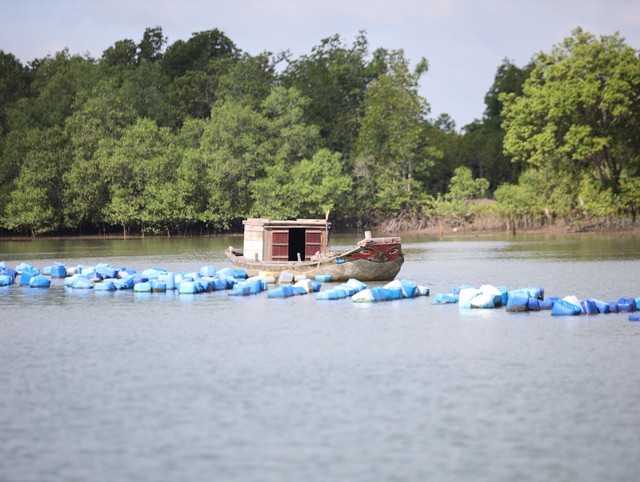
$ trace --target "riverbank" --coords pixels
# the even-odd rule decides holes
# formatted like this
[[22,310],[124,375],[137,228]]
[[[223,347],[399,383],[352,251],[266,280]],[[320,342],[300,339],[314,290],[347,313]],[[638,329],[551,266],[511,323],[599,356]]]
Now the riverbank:
[[[332,231],[338,235],[343,234],[362,233],[366,230],[372,231],[374,235],[387,234],[399,235],[406,234],[421,234],[437,237],[468,235],[474,236],[504,234],[530,234],[553,235],[590,233],[609,234],[640,235],[640,222],[629,219],[594,220],[590,219],[561,219],[550,221],[546,220],[521,220],[511,223],[495,216],[475,216],[473,220],[461,223],[459,219],[414,219],[408,220],[388,219],[356,229],[341,229],[338,222]],[[61,234],[41,235],[35,238],[31,236],[5,233],[0,235],[0,241],[17,241],[69,239],[142,239],[147,238],[160,239],[167,238],[242,237],[243,232],[216,232],[181,235],[135,234],[124,236],[120,233],[92,234]]]
[[552,220],[520,220],[511,223],[495,216],[477,216],[467,223],[449,219],[434,220],[424,223],[416,223],[417,227],[412,227],[410,223],[398,224],[395,220],[380,223],[375,229],[380,232],[395,233],[425,234],[431,236],[444,236],[509,234],[513,235],[522,234],[558,235],[565,234],[585,234],[590,233],[609,234],[618,233],[628,235],[640,235],[640,222],[630,219],[574,219],[570,220],[562,219]]

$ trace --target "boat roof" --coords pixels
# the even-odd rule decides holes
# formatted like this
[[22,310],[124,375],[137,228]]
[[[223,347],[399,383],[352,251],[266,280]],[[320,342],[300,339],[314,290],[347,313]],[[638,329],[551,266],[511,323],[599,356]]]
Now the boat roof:
[[331,223],[324,219],[307,219],[285,220],[274,220],[263,218],[251,218],[243,221],[244,226],[279,227],[306,227],[323,228],[328,229]]

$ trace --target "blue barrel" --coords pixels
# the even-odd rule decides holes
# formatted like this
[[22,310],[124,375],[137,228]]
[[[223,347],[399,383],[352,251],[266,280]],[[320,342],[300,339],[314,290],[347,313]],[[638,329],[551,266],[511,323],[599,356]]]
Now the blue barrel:
[[243,269],[233,269],[232,272],[233,277],[237,279],[248,279],[248,273]]
[[344,290],[340,289],[333,288],[333,289],[318,292],[315,296],[317,300],[335,300],[342,299],[346,297],[346,293]]
[[20,275],[23,271],[28,270],[34,270],[34,267],[28,263],[22,262],[18,264],[15,269]]
[[537,298],[529,298],[528,303],[528,310],[531,311],[540,311],[541,307],[540,306],[540,300]]
[[392,291],[383,287],[377,286],[363,290],[352,297],[354,302],[378,302],[387,301],[391,300],[393,295]]
[[94,270],[83,270],[82,275],[86,277],[91,280],[95,279],[102,280],[104,279],[103,275]]
[[336,287],[332,289],[316,293],[316,300],[332,300],[343,299],[347,297],[347,294],[344,289]]
[[590,299],[596,306],[599,313],[605,313],[605,314],[610,312],[610,307],[609,303],[601,300],[595,299],[591,298],[593,299]]
[[76,274],[73,275],[64,279],[64,285],[71,288],[74,281],[81,275],[76,273]]
[[375,287],[371,290],[378,301],[388,301],[401,298],[401,292],[399,293],[397,292],[401,290],[392,290],[382,287]]
[[228,294],[230,296],[246,296],[251,294],[250,289],[250,287],[246,285],[241,285],[239,284],[234,287]]
[[609,302],[609,309],[611,313],[617,313],[619,312],[618,303],[614,301],[610,301],[612,302]]
[[539,300],[543,300],[544,298],[544,289],[541,287],[526,287],[525,290],[529,292],[530,296],[530,297],[535,298]]
[[213,289],[216,290],[226,290],[224,282],[218,277],[214,277],[212,281],[213,281]]
[[94,290],[99,291],[115,291],[116,289],[115,281],[111,279],[108,279],[95,284],[94,285]]
[[560,315],[558,316],[567,315],[572,316],[581,314],[582,312],[581,308],[567,301],[560,299],[555,302],[553,306],[551,314],[554,315]]
[[158,276],[158,280],[159,282],[163,282],[165,284],[166,290],[176,290],[175,275],[174,273],[166,273]]
[[528,311],[529,301],[530,295],[522,290],[518,290],[509,293],[506,309],[507,312],[523,312]]
[[416,296],[417,287],[417,283],[411,280],[403,279],[401,279],[400,282],[402,286],[403,294],[404,297],[408,298],[412,298]]
[[599,313],[599,311],[595,302],[589,299],[585,300],[580,300],[582,310],[585,314],[590,315]]
[[628,320],[632,322],[635,322],[640,321],[640,314],[635,313],[630,315],[629,314]]
[[433,304],[453,304],[458,302],[459,298],[458,294],[450,293],[438,293],[435,297],[432,303]]
[[389,299],[394,300],[398,300],[403,298],[403,291],[401,287],[394,286],[387,288],[382,288],[385,289],[388,293]]
[[347,296],[347,292],[341,288],[333,288],[333,290],[338,296],[338,298],[346,298]]
[[216,268],[214,266],[210,265],[211,266],[204,266],[200,268],[200,273],[202,276],[211,277],[215,276],[216,272]]
[[496,287],[501,294],[501,306],[506,306],[506,305],[508,301],[508,291],[506,286],[496,286]]
[[10,276],[15,280],[18,276],[18,272],[15,270],[11,268],[7,267],[3,267],[1,268],[0,269],[0,274],[2,274]]
[[346,296],[350,297],[357,293],[359,291],[354,287],[345,283],[337,286],[337,288],[339,288],[345,291],[346,295]]
[[315,276],[315,280],[321,282],[330,282],[332,279],[331,275],[325,274],[319,274]]
[[113,281],[114,285],[117,289],[132,289],[134,286],[134,275],[129,275],[129,276],[119,279]]
[[253,280],[249,280],[245,281],[245,282],[249,288],[251,294],[257,294],[263,291],[263,285],[262,280],[258,279],[251,279]]
[[6,274],[0,274],[0,286],[6,286],[10,285],[14,283],[14,277]]
[[285,298],[290,297],[294,295],[294,293],[292,285],[283,285],[276,288],[267,291],[268,298]]
[[[225,275],[218,273],[217,275],[217,279],[219,279],[224,287],[221,289],[231,289],[236,283],[237,282],[235,278]],[[216,283],[216,287],[217,289],[217,285]]]
[[53,278],[65,278],[67,274],[66,272],[66,268],[64,265],[58,264],[53,264],[55,265],[51,266],[50,272],[50,276]]
[[222,277],[230,277],[234,279],[236,279],[234,269],[230,268],[227,267],[217,271],[217,276]]
[[134,292],[151,292],[151,284],[148,280],[143,282],[139,282],[134,284]]
[[103,279],[113,278],[117,278],[118,276],[118,270],[108,265],[97,265],[95,269],[95,271],[101,275]]
[[186,280],[181,282],[178,286],[178,293],[183,294],[193,294],[197,293],[196,283],[193,281],[186,281]]
[[73,281],[71,285],[72,288],[77,289],[91,289],[95,288],[93,283],[90,279],[83,275],[78,275]]
[[29,282],[29,286],[33,288],[47,288],[50,286],[51,280],[46,277],[41,275],[37,275],[33,277],[32,277]]
[[214,286],[213,281],[209,279],[202,278],[198,280],[198,282],[202,287],[202,292],[210,292],[214,291]]
[[375,298],[373,289],[369,289],[367,288],[355,294],[352,298],[353,302],[372,302],[379,301],[379,300]]
[[471,309],[471,300],[476,297],[482,294],[481,290],[474,287],[472,288],[464,288],[459,290],[458,295],[458,301],[460,309]]
[[157,293],[162,292],[166,292],[167,288],[166,283],[162,281],[158,280],[150,280],[149,282],[151,286],[151,291]]
[[20,279],[19,283],[22,287],[29,284],[31,279],[39,274],[35,269],[28,268],[24,268],[26,269],[23,269],[20,275]]
[[617,303],[618,304],[618,308],[620,312],[634,312],[636,308],[635,299],[633,298],[620,298]]

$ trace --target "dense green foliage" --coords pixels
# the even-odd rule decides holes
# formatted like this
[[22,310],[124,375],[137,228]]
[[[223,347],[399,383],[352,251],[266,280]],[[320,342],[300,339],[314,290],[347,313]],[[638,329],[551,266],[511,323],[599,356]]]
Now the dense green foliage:
[[[520,179],[518,188],[505,187],[495,197],[506,205],[515,205],[517,197],[537,198],[533,212],[524,212],[525,215],[544,213],[548,217],[566,217],[577,213],[592,217],[635,216],[639,207],[635,190],[640,169],[640,61],[637,51],[626,45],[618,35],[597,38],[576,28],[571,37],[566,39],[549,54],[542,53],[536,56],[533,69],[524,84],[522,95],[504,94],[499,98],[504,102],[505,151],[517,161],[527,163],[533,172]],[[505,209],[513,215],[519,214],[513,209]]]
[[160,27],[146,29],[140,41],[118,40],[97,59],[69,54],[68,50],[23,65],[11,54],[0,51],[0,228],[11,233],[124,233],[180,234],[234,230],[246,216],[279,218],[328,217],[342,227],[392,220],[397,228],[421,227],[443,221],[456,225],[471,222],[478,211],[475,199],[495,196],[494,210],[507,220],[576,218],[576,214],[594,218],[635,216],[640,206],[640,65],[637,52],[616,35],[597,39],[579,29],[549,54],[539,54],[524,69],[504,60],[486,97],[484,117],[458,130],[447,113],[431,120],[428,100],[419,95],[419,84],[429,65],[423,58],[412,69],[402,50],[377,49],[371,53],[364,32],[347,46],[338,35],[325,39],[307,55],[293,60],[289,53],[248,55],[218,29],[194,33],[190,39],[168,45]]

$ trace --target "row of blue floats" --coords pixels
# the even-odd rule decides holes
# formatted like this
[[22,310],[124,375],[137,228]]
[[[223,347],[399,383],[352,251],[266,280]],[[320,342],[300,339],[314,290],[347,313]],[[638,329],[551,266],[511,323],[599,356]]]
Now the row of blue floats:
[[22,286],[29,286],[35,288],[49,288],[52,278],[64,278],[65,287],[76,289],[93,289],[97,291],[112,291],[124,289],[131,289],[137,292],[164,292],[168,290],[176,290],[180,293],[194,294],[216,290],[225,290],[233,288],[239,279],[247,279],[246,271],[226,268],[217,272],[213,266],[202,267],[199,272],[183,273],[173,273],[163,269],[147,269],[139,273],[130,269],[113,267],[108,264],[99,264],[95,266],[88,266],[80,265],[68,268],[60,263],[45,267],[41,270],[25,263],[21,263],[14,269],[6,267],[5,263],[0,263],[0,286],[6,286],[16,283]]
[[433,304],[459,304],[460,309],[488,309],[506,307],[507,312],[520,312],[550,310],[552,315],[572,316],[584,314],[588,315],[625,312],[632,313],[629,317],[629,321],[640,321],[640,314],[634,313],[640,310],[640,298],[620,298],[616,301],[603,301],[595,298],[581,299],[573,295],[562,297],[544,297],[544,289],[540,287],[527,287],[509,291],[503,286],[483,285],[478,288],[467,285],[463,285],[452,289],[447,293],[439,293],[434,297]]
[[[226,268],[217,271],[214,266],[205,266],[196,272],[175,273],[155,268],[145,270],[139,273],[122,267],[114,267],[108,264],[99,264],[95,266],[80,265],[68,268],[63,263],[55,263],[40,270],[26,263],[21,263],[14,269],[6,267],[5,263],[0,263],[0,286],[15,284],[37,288],[49,288],[52,278],[64,278],[65,287],[76,289],[93,289],[97,291],[112,291],[126,289],[131,289],[136,292],[164,292],[168,290],[175,290],[181,294],[195,294],[220,290],[229,290],[229,296],[246,296],[266,292],[268,298],[283,298],[314,293],[317,300],[337,300],[351,297],[354,302],[374,302],[395,300],[429,295],[429,288],[419,285],[413,281],[404,279],[394,280],[386,285],[368,288],[366,284],[356,279],[352,279],[326,290],[321,291],[324,282],[331,282],[331,276],[320,275],[312,279],[286,272],[280,273],[276,280],[276,274],[265,273],[249,278],[245,270]],[[274,283],[280,286],[270,288]]]
[[[268,298],[283,298],[314,293],[316,300],[338,300],[350,297],[353,302],[380,302],[426,296],[430,294],[429,288],[407,279],[395,280],[383,286],[369,287],[359,280],[353,279],[322,291],[323,282],[331,282],[331,277],[321,275],[312,280],[286,272],[278,274],[262,273],[258,276],[249,278],[245,270],[226,268],[217,271],[214,266],[205,266],[196,272],[173,273],[162,269],[151,268],[138,273],[134,270],[103,264],[92,266],[79,265],[69,268],[61,263],[55,263],[40,270],[26,263],[21,263],[13,269],[0,262],[0,286],[15,284],[37,288],[49,288],[52,278],[64,278],[64,286],[75,289],[93,289],[97,291],[108,291],[131,289],[136,292],[162,292],[175,289],[179,294],[195,294],[220,290],[229,290],[229,296],[246,296],[266,292]],[[640,298],[620,298],[616,301],[604,301],[593,298],[579,300],[576,296],[554,297],[545,298],[543,287],[527,287],[509,291],[505,286],[486,285],[478,287],[462,285],[444,293],[438,293],[433,300],[433,304],[458,304],[461,309],[489,309],[505,307],[507,312],[520,312],[550,310],[552,315],[570,315],[628,312],[630,321],[640,321]],[[279,286],[270,289],[275,283]]]

